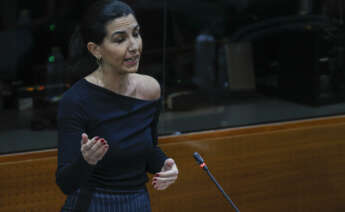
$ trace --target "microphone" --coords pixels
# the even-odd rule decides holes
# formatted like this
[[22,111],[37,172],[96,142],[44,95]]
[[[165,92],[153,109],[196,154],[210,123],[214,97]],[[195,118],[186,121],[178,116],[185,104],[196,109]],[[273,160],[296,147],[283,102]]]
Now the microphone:
[[206,171],[208,170],[208,168],[203,159],[196,151],[193,155],[193,156],[200,166],[200,167]]
[[203,159],[199,154],[200,153],[194,152],[193,156],[202,169],[205,170],[211,179],[216,185],[219,190],[220,190],[223,195],[228,201],[233,208],[234,208],[236,212],[240,212],[240,211],[230,198],[219,184],[213,175],[212,175]]

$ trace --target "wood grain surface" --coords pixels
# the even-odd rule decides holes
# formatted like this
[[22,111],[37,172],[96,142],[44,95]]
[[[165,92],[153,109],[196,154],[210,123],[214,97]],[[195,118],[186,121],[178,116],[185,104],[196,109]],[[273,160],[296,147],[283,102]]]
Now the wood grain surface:
[[[148,183],[153,212],[181,212],[198,211],[203,212],[234,211],[204,171],[200,169],[192,156],[194,152],[200,152],[215,177],[242,212],[274,212],[278,211],[295,212],[345,212],[345,116],[301,121],[204,132],[175,136],[160,137],[160,147],[177,162],[180,172],[178,181],[166,191],[154,191]],[[59,211],[65,197],[59,190],[55,184],[56,150],[0,156],[0,211],[6,212],[19,211]]]

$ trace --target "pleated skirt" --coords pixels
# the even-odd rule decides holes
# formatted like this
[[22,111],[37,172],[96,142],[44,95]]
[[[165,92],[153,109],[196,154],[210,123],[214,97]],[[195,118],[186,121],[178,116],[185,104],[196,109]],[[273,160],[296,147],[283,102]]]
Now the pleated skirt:
[[[124,192],[120,192],[116,191],[116,192],[103,189],[97,189],[92,193],[91,203],[90,201],[90,206],[87,212],[151,212],[150,200],[149,195],[146,189],[142,189],[134,191]],[[68,196],[63,207],[62,206],[61,212],[70,212],[74,211],[78,198],[79,190]]]

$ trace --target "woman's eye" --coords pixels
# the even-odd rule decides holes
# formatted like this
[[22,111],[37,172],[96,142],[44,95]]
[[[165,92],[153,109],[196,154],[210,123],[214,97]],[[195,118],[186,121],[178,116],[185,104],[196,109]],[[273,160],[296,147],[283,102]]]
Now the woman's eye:
[[113,42],[120,43],[121,43],[126,39],[122,38],[117,38],[113,40],[115,41]]

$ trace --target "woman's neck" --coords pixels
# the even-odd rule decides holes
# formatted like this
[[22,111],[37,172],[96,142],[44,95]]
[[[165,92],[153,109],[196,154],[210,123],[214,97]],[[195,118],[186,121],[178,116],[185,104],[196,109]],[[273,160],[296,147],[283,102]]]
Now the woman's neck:
[[132,83],[130,83],[130,74],[119,74],[118,72],[101,68],[99,67],[94,73],[94,77],[97,85],[103,87],[112,91],[119,94],[126,95],[131,95],[131,91]]

